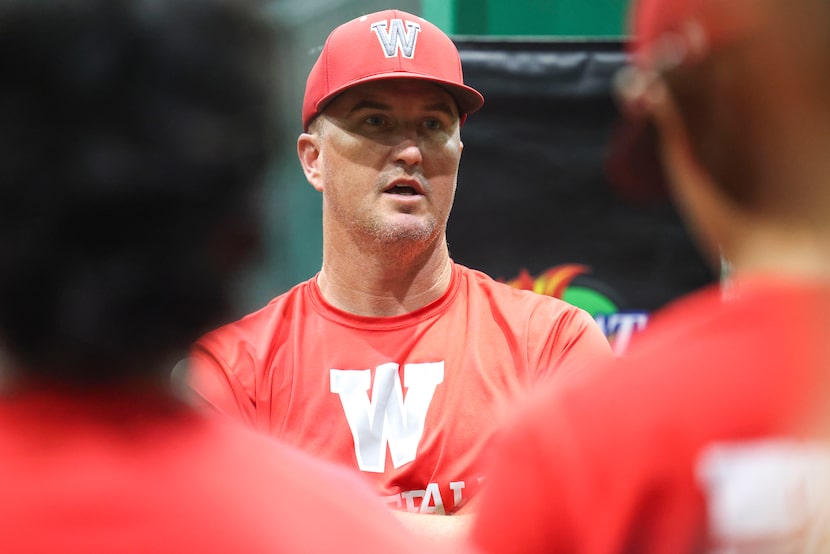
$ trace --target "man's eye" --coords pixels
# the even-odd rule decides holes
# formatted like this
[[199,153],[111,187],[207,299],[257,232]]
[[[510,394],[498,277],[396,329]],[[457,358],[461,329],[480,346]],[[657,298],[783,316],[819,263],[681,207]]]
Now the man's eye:
[[441,121],[438,119],[427,119],[424,123],[425,127],[431,130],[439,130],[443,127]]
[[385,122],[385,118],[380,115],[371,115],[365,118],[365,123],[371,126],[382,126]]

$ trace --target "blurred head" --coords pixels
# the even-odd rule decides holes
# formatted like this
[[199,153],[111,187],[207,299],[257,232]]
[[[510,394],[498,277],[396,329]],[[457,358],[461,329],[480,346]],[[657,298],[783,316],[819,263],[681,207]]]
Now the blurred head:
[[[631,15],[634,39],[632,43],[632,66],[619,82],[629,117],[651,120],[657,125],[665,164],[682,208],[698,209],[692,220],[700,226],[716,202],[728,206],[731,213],[793,222],[804,220],[817,204],[806,169],[815,170],[826,156],[817,156],[816,144],[826,151],[830,128],[830,32],[830,5],[824,0],[638,0]],[[716,193],[704,203],[698,202],[700,183],[710,184]]]
[[0,343],[22,378],[70,383],[103,383],[144,376],[183,356],[192,341],[227,317],[234,276],[248,257],[259,236],[256,204],[264,171],[274,150],[275,58],[272,29],[258,18],[256,6],[242,0],[5,0],[0,5],[0,197]]

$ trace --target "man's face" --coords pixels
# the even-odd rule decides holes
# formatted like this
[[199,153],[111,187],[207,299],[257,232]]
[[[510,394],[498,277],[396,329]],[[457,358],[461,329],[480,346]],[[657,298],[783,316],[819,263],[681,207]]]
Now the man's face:
[[451,95],[439,86],[425,81],[394,79],[363,84],[349,89],[330,103],[312,127],[312,133],[317,132],[319,152],[319,183],[311,183],[324,193],[324,216],[330,233],[340,232],[382,243],[405,241],[429,242],[444,233],[454,197],[462,146],[460,139],[458,109]]

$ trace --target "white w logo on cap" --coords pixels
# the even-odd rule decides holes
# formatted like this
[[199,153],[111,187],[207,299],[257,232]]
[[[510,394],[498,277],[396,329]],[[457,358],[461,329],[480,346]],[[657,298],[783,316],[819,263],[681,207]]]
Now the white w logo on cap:
[[399,50],[403,57],[412,59],[414,57],[415,47],[418,33],[421,27],[416,23],[399,19],[391,19],[388,30],[386,21],[384,21],[372,24],[371,29],[375,32],[387,58],[396,57]]

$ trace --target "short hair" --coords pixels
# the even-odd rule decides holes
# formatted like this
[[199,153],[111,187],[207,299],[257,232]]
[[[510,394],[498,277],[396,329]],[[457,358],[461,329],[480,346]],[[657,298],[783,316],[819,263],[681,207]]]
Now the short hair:
[[697,158],[725,194],[737,205],[752,211],[774,209],[782,214],[787,210],[788,182],[770,182],[765,170],[769,155],[766,139],[770,133],[767,117],[772,109],[781,110],[807,99],[814,114],[827,116],[830,112],[830,32],[830,4],[825,0],[758,0],[753,9],[766,10],[772,23],[764,32],[751,32],[709,55],[702,61],[682,65],[666,74],[666,81],[688,131],[692,150]]
[[237,0],[5,0],[0,5],[0,343],[24,376],[73,383],[104,383],[158,370],[155,366],[185,352],[192,341],[227,317],[233,284],[230,280],[258,240],[257,196],[266,170],[276,150],[276,58],[274,25],[264,20],[256,3]]

